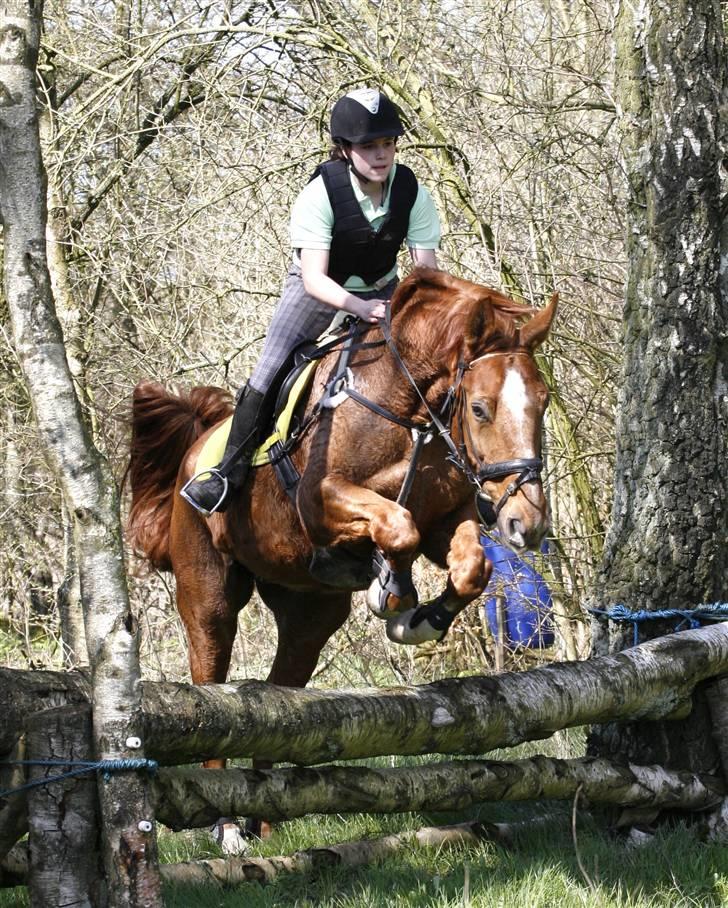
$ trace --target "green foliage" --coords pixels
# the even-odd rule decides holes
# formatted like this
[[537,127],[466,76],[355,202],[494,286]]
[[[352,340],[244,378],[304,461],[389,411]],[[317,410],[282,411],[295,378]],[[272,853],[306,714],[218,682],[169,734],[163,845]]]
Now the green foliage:
[[[728,896],[728,855],[723,847],[699,843],[684,826],[660,833],[649,845],[637,849],[607,835],[589,818],[579,818],[577,834],[578,853],[589,880],[579,869],[568,806],[524,805],[517,807],[490,806],[478,812],[479,818],[494,821],[526,820],[526,826],[511,850],[490,843],[455,850],[407,849],[378,865],[355,868],[338,868],[313,876],[285,876],[266,886],[250,884],[225,890],[214,886],[204,890],[167,886],[165,904],[171,908],[225,908],[244,903],[251,908],[370,908],[422,908],[469,905],[475,908],[677,908],[681,906],[721,907]],[[435,823],[458,821],[464,817],[410,815],[391,818],[316,818],[283,824],[268,841],[254,846],[255,855],[271,855],[333,842],[394,833]],[[162,837],[163,858],[177,860],[211,851],[201,842],[196,851],[189,836],[182,847]],[[548,824],[527,823],[544,811],[548,811]]]

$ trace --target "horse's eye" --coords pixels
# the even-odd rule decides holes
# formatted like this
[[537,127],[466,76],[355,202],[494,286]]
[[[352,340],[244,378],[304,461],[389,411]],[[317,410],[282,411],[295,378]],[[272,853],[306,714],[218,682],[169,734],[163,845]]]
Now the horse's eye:
[[472,414],[480,421],[489,421],[491,417],[490,411],[487,405],[483,401],[475,400],[471,405]]

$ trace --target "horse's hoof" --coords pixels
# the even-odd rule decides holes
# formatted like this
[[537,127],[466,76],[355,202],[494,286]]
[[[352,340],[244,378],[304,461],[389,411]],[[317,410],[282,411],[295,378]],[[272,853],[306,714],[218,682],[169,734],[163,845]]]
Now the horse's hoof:
[[418,609],[410,609],[405,612],[388,618],[386,628],[387,637],[393,642],[404,645],[416,645],[430,641],[439,641],[443,639],[448,630],[434,628],[425,618],[412,627],[411,622]]
[[366,602],[369,609],[376,617],[383,619],[387,617],[386,600],[386,595],[382,595],[382,590],[377,578],[374,578],[368,588],[366,594]]
[[249,844],[245,835],[237,822],[227,818],[221,818],[212,828],[212,833],[216,842],[220,847],[224,854],[235,855],[244,855],[249,849]]
[[371,612],[377,617],[385,620],[392,616],[411,610],[418,604],[416,594],[409,594],[401,599],[383,590],[379,581],[376,577],[370,585],[366,594],[366,602]]

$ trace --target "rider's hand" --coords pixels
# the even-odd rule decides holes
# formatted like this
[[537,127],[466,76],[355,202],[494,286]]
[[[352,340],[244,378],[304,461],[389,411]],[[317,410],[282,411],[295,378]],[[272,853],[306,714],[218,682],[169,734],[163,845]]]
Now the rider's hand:
[[347,306],[348,311],[365,321],[372,323],[376,323],[385,317],[387,301],[382,299],[366,299],[354,298],[349,306]]

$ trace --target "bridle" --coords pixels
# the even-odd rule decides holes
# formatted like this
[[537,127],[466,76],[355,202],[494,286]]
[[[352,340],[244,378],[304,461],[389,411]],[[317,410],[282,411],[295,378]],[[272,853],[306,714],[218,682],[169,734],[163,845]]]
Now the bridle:
[[[387,305],[386,316],[380,325],[384,340],[401,372],[418,395],[428,417],[426,422],[418,422],[398,416],[385,407],[370,400],[345,382],[344,368],[338,366],[329,384],[327,393],[344,393],[356,402],[389,421],[409,429],[413,433],[414,445],[408,468],[396,502],[404,506],[412,486],[422,448],[434,435],[440,436],[448,449],[447,459],[460,470],[475,489],[476,512],[482,528],[488,530],[493,528],[503,507],[527,483],[540,482],[543,463],[542,458],[524,458],[488,463],[478,457],[467,422],[463,415],[465,396],[463,381],[465,374],[480,360],[491,357],[517,355],[531,357],[531,353],[524,349],[493,351],[484,354],[467,363],[460,359],[454,380],[439,411],[435,412],[419,388],[397,348],[391,333],[391,310]],[[517,474],[498,501],[494,503],[483,488],[483,483],[502,479]],[[459,447],[452,437],[453,421],[457,412],[462,443]],[[465,437],[467,433],[470,453],[477,464],[475,472],[470,465]],[[354,325],[350,336],[352,344],[360,326]]]
[[[491,463],[487,463],[478,457],[468,424],[464,417],[466,394],[461,377],[458,382],[459,398],[458,412],[460,424],[460,435],[464,440],[467,433],[471,456],[478,463],[474,477],[477,488],[475,499],[476,509],[481,525],[488,529],[494,527],[501,511],[510,498],[514,496],[522,486],[530,482],[540,482],[544,461],[540,458],[522,458]],[[514,474],[518,474],[514,480],[509,484],[500,499],[495,503],[483,492],[482,483],[502,479]],[[463,371],[463,375],[479,361],[488,357],[521,355],[531,358],[530,351],[516,350],[493,351],[482,355],[471,361]],[[463,456],[463,460],[467,465],[467,460]]]

